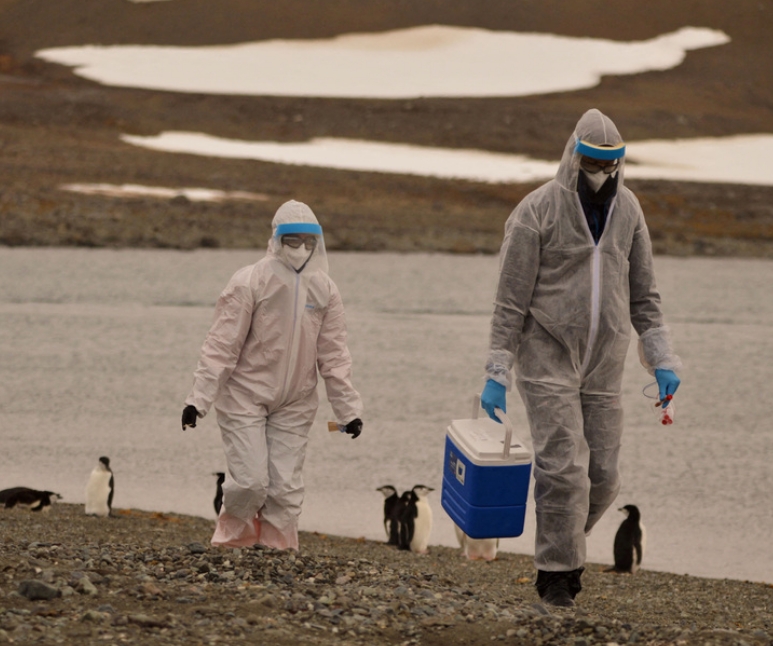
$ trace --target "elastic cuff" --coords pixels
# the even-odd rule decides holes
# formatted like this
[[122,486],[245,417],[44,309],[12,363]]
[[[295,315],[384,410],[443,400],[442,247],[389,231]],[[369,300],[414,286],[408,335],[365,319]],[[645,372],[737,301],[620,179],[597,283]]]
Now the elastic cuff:
[[670,336],[670,329],[666,326],[662,326],[657,328],[653,328],[641,334],[639,338],[638,348],[640,361],[650,374],[654,375],[655,367],[662,369],[667,369],[675,371],[682,367],[681,359],[672,352]]
[[491,352],[485,367],[486,377],[500,384],[505,387],[508,392],[511,388],[511,371],[514,359],[513,354],[505,350],[496,350]]
[[187,399],[184,403],[185,406],[192,406],[196,409],[198,418],[203,418],[207,415],[207,411],[203,405],[197,404],[195,400],[191,399]]

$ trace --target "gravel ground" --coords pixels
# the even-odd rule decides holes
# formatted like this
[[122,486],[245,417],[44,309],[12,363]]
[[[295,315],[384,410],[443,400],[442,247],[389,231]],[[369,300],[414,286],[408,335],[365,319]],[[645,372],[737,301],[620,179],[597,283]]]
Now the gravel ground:
[[418,644],[451,646],[495,642],[510,644],[739,644],[771,644],[773,632],[773,586],[761,583],[699,578],[642,570],[634,576],[605,573],[601,565],[588,564],[576,610],[558,610],[542,607],[533,586],[534,570],[529,556],[504,553],[493,563],[466,561],[456,549],[433,546],[426,557],[400,551],[375,541],[302,533],[300,552],[253,549],[234,550],[209,547],[213,523],[203,518],[118,509],[113,518],[86,517],[81,505],[59,504],[46,514],[17,509],[0,511],[0,643],[189,645],[204,644]]

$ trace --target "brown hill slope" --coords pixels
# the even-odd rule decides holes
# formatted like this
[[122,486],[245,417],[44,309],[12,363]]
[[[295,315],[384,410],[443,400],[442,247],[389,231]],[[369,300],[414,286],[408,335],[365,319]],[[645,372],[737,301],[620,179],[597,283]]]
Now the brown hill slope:
[[[322,218],[331,249],[434,249],[463,252],[496,252],[505,218],[532,185],[496,185],[198,157],[141,150],[119,141],[123,133],[150,135],[174,128],[236,138],[293,141],[330,136],[523,153],[556,160],[580,113],[592,106],[609,113],[628,140],[773,132],[773,5],[755,1],[698,0],[600,3],[592,1],[430,0],[410,1],[310,0],[220,0],[216,6],[208,0],[132,3],[125,0],[0,0],[0,243],[192,247],[203,245],[263,248],[275,208],[290,196],[310,203]],[[727,45],[688,52],[685,62],[674,70],[608,78],[591,90],[518,98],[391,101],[197,95],[106,87],[76,77],[67,68],[34,59],[34,52],[45,47],[93,43],[218,44],[270,38],[323,37],[354,31],[373,31],[434,23],[627,40],[645,39],[689,25],[721,29],[733,39]],[[629,181],[643,203],[657,252],[773,256],[773,187]],[[58,189],[69,181],[254,191],[267,195],[266,201],[206,204],[175,200],[88,197]]]

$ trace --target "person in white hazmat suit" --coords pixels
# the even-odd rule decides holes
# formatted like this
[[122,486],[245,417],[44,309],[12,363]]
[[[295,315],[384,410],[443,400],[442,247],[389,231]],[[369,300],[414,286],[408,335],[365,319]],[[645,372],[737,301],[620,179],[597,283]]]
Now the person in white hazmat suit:
[[657,379],[661,400],[674,393],[680,382],[675,372],[681,363],[673,353],[654,277],[651,245],[641,206],[633,193],[624,186],[625,145],[612,120],[594,108],[582,116],[567,143],[555,178],[526,196],[509,217],[500,254],[500,272],[490,331],[490,351],[486,366],[486,382],[480,402],[494,420],[496,407],[506,411],[506,392],[511,386],[511,368],[515,368],[516,382],[528,416],[534,451],[536,530],[535,546],[536,586],[542,601],[555,606],[574,606],[586,555],[586,536],[615,498],[620,488],[618,461],[622,432],[621,383],[632,325],[639,337],[639,349],[643,364]]
[[267,254],[263,259],[236,272],[218,299],[213,323],[203,345],[192,390],[185,401],[182,428],[191,427],[214,405],[221,434],[227,466],[223,489],[223,502],[211,544],[233,547],[248,546],[258,543],[280,549],[298,549],[298,524],[304,493],[302,473],[309,431],[318,408],[317,373],[324,379],[328,399],[342,429],[354,439],[362,432],[362,401],[351,382],[351,358],[346,342],[347,335],[343,305],[338,289],[329,276],[322,229],[310,207],[298,201],[288,201],[275,214]]

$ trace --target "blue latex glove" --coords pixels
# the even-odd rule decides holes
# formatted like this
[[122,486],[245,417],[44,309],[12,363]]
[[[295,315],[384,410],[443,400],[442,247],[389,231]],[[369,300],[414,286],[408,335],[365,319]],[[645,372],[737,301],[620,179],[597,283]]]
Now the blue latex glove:
[[665,398],[669,395],[674,395],[680,384],[680,380],[672,370],[664,369],[655,369],[655,376],[659,390],[659,397],[662,402],[662,407],[665,408],[670,401]]
[[495,381],[490,379],[486,383],[481,396],[481,406],[487,413],[491,419],[500,423],[502,422],[495,416],[494,409],[498,408],[506,413],[506,387]]

